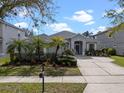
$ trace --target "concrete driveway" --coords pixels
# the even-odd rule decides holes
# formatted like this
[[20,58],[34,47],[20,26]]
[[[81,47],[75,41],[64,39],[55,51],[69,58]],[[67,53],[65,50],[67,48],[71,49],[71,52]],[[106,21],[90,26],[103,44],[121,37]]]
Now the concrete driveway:
[[105,57],[94,57],[90,58],[78,58],[78,65],[81,72],[86,83],[88,83],[88,84],[84,92],[85,93],[124,93],[124,68],[116,65],[112,63],[113,60],[109,58]]

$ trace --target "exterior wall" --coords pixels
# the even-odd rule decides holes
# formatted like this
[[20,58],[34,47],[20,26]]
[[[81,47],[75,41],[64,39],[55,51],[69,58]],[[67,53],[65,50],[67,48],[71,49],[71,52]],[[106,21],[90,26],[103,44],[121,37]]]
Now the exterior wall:
[[86,50],[89,51],[90,46],[89,48],[90,44],[94,44],[94,50],[97,50],[97,43],[95,42],[87,42],[86,45]]
[[109,47],[113,47],[114,43],[114,42],[113,38],[108,37],[107,33],[104,33],[97,36],[98,43],[97,47],[99,48],[97,49],[109,48]]
[[25,39],[25,32],[23,32],[23,31],[7,25],[5,24],[1,24],[3,25],[2,28],[3,26],[2,31],[2,53],[6,54],[7,47],[7,43],[8,43],[13,39],[18,39],[18,34],[20,34],[20,39]]
[[2,53],[2,34],[3,26],[0,22],[0,53]]
[[[46,50],[43,52],[47,53],[51,53],[49,54],[55,53],[56,49],[56,47],[51,47],[53,48],[49,48],[45,49]],[[58,54],[61,54],[64,50],[64,48],[60,47],[58,51]]]
[[0,41],[0,55],[2,52],[2,41]]
[[115,32],[114,41],[114,48],[116,48],[118,54],[120,55],[124,55],[124,30],[121,31],[116,33]]
[[2,38],[2,33],[3,25],[4,24],[0,23],[0,38]]
[[118,55],[124,55],[124,31],[122,30],[117,32],[111,37],[111,38],[107,36],[107,33],[98,34],[96,37],[97,37],[98,42],[99,42],[97,47],[99,48],[97,49],[108,48],[115,48],[116,50]]

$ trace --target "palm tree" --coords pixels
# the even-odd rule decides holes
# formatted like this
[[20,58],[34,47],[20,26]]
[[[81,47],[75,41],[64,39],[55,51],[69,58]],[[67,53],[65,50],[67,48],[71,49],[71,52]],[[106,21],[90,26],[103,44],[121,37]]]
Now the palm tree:
[[43,54],[43,49],[45,46],[44,40],[42,38],[38,37],[33,37],[31,42],[33,42],[31,44],[33,49],[34,49],[35,54],[38,55],[39,61],[40,59],[41,51]]
[[65,45],[64,40],[64,38],[59,36],[54,37],[50,38],[52,39],[52,42],[50,44],[51,46],[56,47],[55,55],[54,58],[55,56],[55,61],[57,61],[57,57],[58,51],[60,48],[60,46],[64,46]]
[[9,44],[7,48],[7,52],[10,53],[10,57],[12,60],[10,61],[13,61],[13,58],[16,52],[19,54],[19,61],[21,61],[22,55],[21,57],[21,52],[24,50],[26,50],[26,45],[25,40],[17,40],[13,39],[12,41],[7,44]]

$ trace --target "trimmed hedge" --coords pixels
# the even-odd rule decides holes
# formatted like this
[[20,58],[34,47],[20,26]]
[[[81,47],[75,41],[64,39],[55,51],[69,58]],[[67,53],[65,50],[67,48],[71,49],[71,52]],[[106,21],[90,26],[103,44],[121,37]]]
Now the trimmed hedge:
[[58,60],[60,65],[65,66],[69,66],[69,67],[73,66],[77,66],[77,61],[75,57],[70,55],[66,56],[68,55],[64,55],[58,58]]
[[116,55],[116,50],[113,48],[108,48],[107,51],[108,55]]
[[85,55],[90,56],[107,56],[116,55],[116,50],[113,48],[104,48],[100,50],[89,51],[85,51]]
[[61,54],[64,55],[70,55],[74,56],[74,52],[72,50],[68,49],[67,49]]

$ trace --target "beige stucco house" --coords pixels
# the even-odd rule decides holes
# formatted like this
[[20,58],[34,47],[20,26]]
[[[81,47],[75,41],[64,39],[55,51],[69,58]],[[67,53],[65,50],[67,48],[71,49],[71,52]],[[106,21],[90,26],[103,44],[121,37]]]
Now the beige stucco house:
[[[81,34],[77,34],[72,32],[66,31],[62,31],[60,32],[59,32],[55,34],[49,36],[44,34],[41,35],[42,38],[49,40],[53,37],[58,36],[63,37],[69,49],[72,49],[75,53],[77,55],[85,55],[85,51],[91,49],[89,48],[93,48],[95,51],[97,48],[97,40],[92,37],[86,37]],[[48,49],[47,48],[46,52],[50,52],[50,53],[55,51],[55,49],[50,49],[52,48]],[[61,48],[59,51],[59,53],[62,52],[63,49]]]

